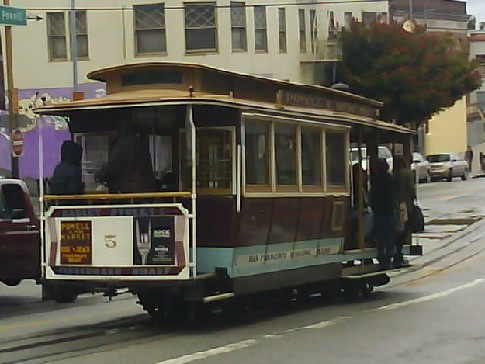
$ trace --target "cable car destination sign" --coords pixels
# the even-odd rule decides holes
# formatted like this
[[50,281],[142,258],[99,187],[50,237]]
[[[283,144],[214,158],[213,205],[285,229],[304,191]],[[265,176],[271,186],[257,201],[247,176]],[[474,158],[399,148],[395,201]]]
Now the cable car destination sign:
[[24,9],[0,5],[0,24],[7,25],[27,26],[27,17],[26,10]]
[[317,95],[309,93],[305,93],[282,90],[280,90],[277,95],[277,101],[280,105],[287,106],[307,107],[317,109],[326,109],[339,112],[351,113],[357,115],[375,119],[378,114],[377,108],[360,103],[350,102],[324,96]]

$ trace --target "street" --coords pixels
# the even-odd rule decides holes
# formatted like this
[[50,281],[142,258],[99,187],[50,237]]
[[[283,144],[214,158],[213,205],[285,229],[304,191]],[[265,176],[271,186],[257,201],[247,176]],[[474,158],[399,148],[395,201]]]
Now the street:
[[485,288],[485,217],[485,179],[479,178],[461,182],[458,178],[451,182],[436,182],[419,185],[418,198],[427,222],[426,231],[414,237],[414,241],[423,245],[423,257],[410,257],[412,267],[391,272],[391,283],[374,291],[370,298],[351,301],[328,302],[317,297],[309,302],[299,303],[274,311],[265,310],[250,312],[229,318],[214,312],[206,322],[171,326],[158,326],[153,324],[131,295],[123,294],[110,301],[101,295],[83,296],[70,305],[41,301],[40,287],[31,282],[24,282],[18,287],[0,286],[0,363],[131,363],[146,364],[217,363],[322,363],[484,363],[485,357],[482,348],[485,343],[485,327],[480,318]]

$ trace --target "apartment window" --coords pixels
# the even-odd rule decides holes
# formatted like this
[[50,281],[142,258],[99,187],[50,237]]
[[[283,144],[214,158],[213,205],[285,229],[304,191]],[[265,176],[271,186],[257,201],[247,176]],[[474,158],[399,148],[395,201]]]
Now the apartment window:
[[76,15],[75,17],[76,21],[76,25],[75,30],[76,28],[77,52],[77,58],[87,58],[89,54],[88,51],[88,37],[87,22],[87,18],[86,11],[76,11]]
[[201,4],[185,4],[185,28],[186,50],[189,51],[201,51],[206,50],[213,51],[217,51],[217,38],[216,15],[216,10],[215,3],[203,3]]
[[383,23],[381,24],[387,23],[387,19],[388,17],[386,12],[378,12],[376,16],[376,21],[379,23]]
[[336,32],[335,19],[334,13],[333,11],[329,11],[328,14],[329,18],[328,25],[328,39],[330,39],[335,36]]
[[279,29],[279,49],[280,53],[286,53],[287,51],[287,45],[286,24],[286,12],[284,8],[280,8],[278,9]]
[[353,13],[351,12],[345,12],[344,16],[345,20],[345,27],[346,29],[350,29],[351,25],[353,21]]
[[302,53],[306,53],[306,25],[305,10],[303,9],[299,9],[299,31],[300,51]]
[[266,10],[265,6],[254,6],[254,10],[255,32],[255,51],[267,51],[267,27],[266,14]]
[[244,2],[231,2],[231,25],[232,47],[233,51],[247,51],[247,44],[246,21],[246,10]]
[[[68,14],[63,12],[54,12],[50,13],[47,13],[47,29],[48,37],[49,59],[51,61],[68,60],[68,48],[66,19],[68,19]],[[75,22],[75,26],[77,46],[77,58],[88,58],[88,41],[87,20],[86,11],[76,11]]]
[[138,5],[134,5],[135,35],[135,39],[136,55],[153,54],[166,53],[165,11],[163,2],[162,4]]
[[310,10],[310,37],[312,53],[316,51],[317,31],[317,24],[316,11],[314,10]]
[[65,12],[53,12],[51,13],[47,13],[47,29],[48,37],[49,59],[51,61],[64,60],[68,60],[67,53],[68,53],[67,48],[66,25],[65,20]]
[[362,12],[362,21],[364,25],[368,26],[377,21],[377,13],[375,12]]

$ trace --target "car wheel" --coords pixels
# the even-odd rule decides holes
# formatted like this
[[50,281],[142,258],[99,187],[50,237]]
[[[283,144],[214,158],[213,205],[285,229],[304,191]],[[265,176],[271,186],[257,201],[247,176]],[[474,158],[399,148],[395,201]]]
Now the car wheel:
[[448,182],[451,182],[453,178],[453,174],[452,169],[449,169],[449,171],[447,179]]

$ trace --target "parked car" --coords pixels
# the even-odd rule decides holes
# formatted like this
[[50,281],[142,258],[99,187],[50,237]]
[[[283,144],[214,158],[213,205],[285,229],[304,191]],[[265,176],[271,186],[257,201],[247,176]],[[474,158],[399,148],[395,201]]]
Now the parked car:
[[426,160],[424,156],[418,152],[412,152],[412,161],[411,168],[414,177],[418,179],[419,182],[431,182],[431,170],[430,163]]
[[438,154],[427,155],[427,159],[430,164],[430,172],[432,180],[445,179],[451,183],[453,177],[461,177],[463,181],[467,179],[468,169],[468,164],[465,160],[460,158],[454,153],[442,153]]
[[[393,171],[393,157],[391,152],[386,146],[380,145],[382,146],[378,146],[378,157],[386,160],[389,166],[389,171]],[[362,168],[368,172],[369,172],[367,167],[369,158],[367,155],[367,150],[364,146],[362,149],[361,147],[362,155]],[[350,148],[350,154],[351,164],[353,165],[358,162],[358,148]]]

